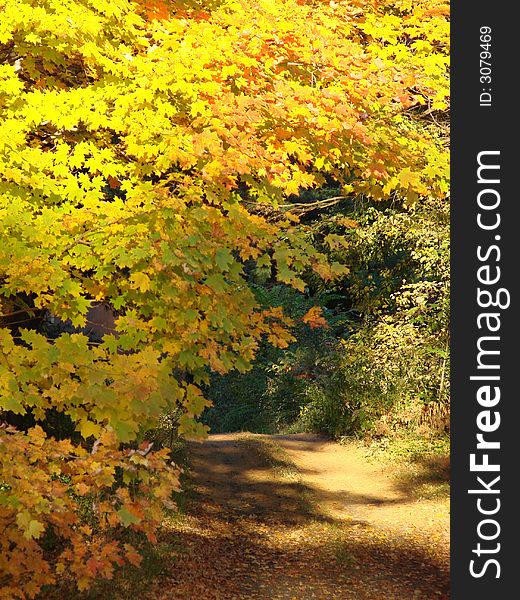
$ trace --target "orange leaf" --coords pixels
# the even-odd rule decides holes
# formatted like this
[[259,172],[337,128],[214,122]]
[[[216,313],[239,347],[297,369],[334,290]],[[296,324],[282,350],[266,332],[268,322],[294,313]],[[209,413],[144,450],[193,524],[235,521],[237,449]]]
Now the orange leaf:
[[131,544],[125,543],[124,546],[126,553],[125,555],[128,561],[134,566],[139,567],[143,559],[143,558],[136,550]]
[[121,186],[121,182],[116,178],[112,176],[108,176],[108,180],[109,186],[111,189],[115,189],[120,187]]
[[312,328],[316,328],[321,327],[328,328],[328,323],[322,315],[322,310],[319,306],[314,306],[302,317],[302,321],[307,324]]

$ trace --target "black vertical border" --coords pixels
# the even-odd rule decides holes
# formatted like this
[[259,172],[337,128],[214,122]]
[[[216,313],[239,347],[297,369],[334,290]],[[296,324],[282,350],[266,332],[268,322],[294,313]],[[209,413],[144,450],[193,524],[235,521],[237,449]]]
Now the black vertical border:
[[[520,596],[517,580],[520,576],[520,561],[515,539],[520,515],[516,509],[520,504],[516,483],[520,481],[520,451],[519,392],[520,368],[515,357],[519,354],[517,299],[513,287],[520,270],[520,221],[515,219],[520,203],[520,147],[517,85],[519,78],[520,38],[517,2],[485,2],[481,0],[459,0],[451,3],[451,94],[452,116],[451,147],[451,302],[452,428],[451,560],[452,598],[456,600],[508,600]],[[477,496],[468,494],[468,490],[476,487],[476,477],[483,474],[470,472],[469,455],[476,451],[477,415],[481,409],[475,399],[479,384],[469,379],[477,373],[477,341],[478,337],[477,270],[483,263],[477,260],[477,245],[487,247],[494,242],[495,234],[500,234],[501,262],[491,264],[501,266],[501,281],[496,287],[505,287],[512,293],[509,309],[501,310],[500,349],[501,400],[499,406],[501,424],[495,438],[500,440],[502,449],[490,452],[490,457],[501,462],[500,487],[501,510],[495,516],[501,527],[501,534],[494,543],[478,540],[477,525],[485,517],[477,511]],[[501,226],[494,232],[482,231],[477,224],[477,196],[482,187],[477,184],[477,158],[479,151],[500,150],[500,184],[495,187],[500,193]],[[495,578],[496,568],[489,568],[481,578],[474,578],[469,572],[469,563],[477,555],[473,552],[479,542],[485,547],[500,542],[500,552],[489,556],[500,562],[500,578]],[[492,28],[492,83],[484,86],[480,79],[480,28],[485,26]],[[492,91],[492,107],[479,105],[480,93],[489,86]],[[514,176],[519,181],[513,190]]]

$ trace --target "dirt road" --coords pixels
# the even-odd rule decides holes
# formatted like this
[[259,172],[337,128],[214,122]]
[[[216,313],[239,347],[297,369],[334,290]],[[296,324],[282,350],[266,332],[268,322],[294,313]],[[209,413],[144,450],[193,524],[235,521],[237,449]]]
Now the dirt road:
[[183,552],[172,558],[166,579],[151,589],[148,598],[195,600],[274,599],[301,600],[353,599],[360,600],[432,600],[449,598],[448,499],[421,500],[379,464],[367,460],[365,452],[356,445],[340,445],[312,435],[270,436],[227,434],[210,436],[208,441],[190,446],[192,479],[196,492],[188,502],[185,517],[172,523],[168,535],[174,536]]

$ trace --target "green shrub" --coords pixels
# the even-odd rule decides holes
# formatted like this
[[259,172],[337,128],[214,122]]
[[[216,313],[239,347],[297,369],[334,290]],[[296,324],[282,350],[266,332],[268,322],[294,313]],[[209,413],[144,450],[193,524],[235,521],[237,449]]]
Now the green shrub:
[[[310,275],[305,295],[286,286],[252,283],[257,297],[264,306],[281,306],[297,323],[295,330],[296,341],[284,350],[262,347],[251,370],[247,373],[213,377],[208,393],[214,404],[203,417],[214,431],[253,431],[257,432],[300,431],[322,432],[334,437],[349,435],[389,436],[408,431],[444,434],[449,428],[449,210],[446,202],[427,200],[410,208],[358,203],[345,205],[340,212],[321,216],[309,229],[309,235],[321,251],[350,266],[351,272],[342,280],[326,284]],[[300,321],[310,306],[322,306],[328,329],[313,329]]]

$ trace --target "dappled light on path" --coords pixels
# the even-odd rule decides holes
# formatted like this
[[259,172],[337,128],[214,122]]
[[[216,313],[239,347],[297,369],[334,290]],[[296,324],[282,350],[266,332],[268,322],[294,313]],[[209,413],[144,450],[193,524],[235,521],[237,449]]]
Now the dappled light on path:
[[187,505],[187,516],[172,524],[166,535],[173,536],[185,550],[171,560],[167,581],[151,591],[149,598],[196,600],[269,599],[435,600],[449,598],[447,515],[435,519],[435,512],[445,504],[416,501],[377,465],[368,463],[354,446],[345,447],[314,436],[259,436],[235,434],[212,436],[205,442],[191,445],[192,482],[196,488]]

